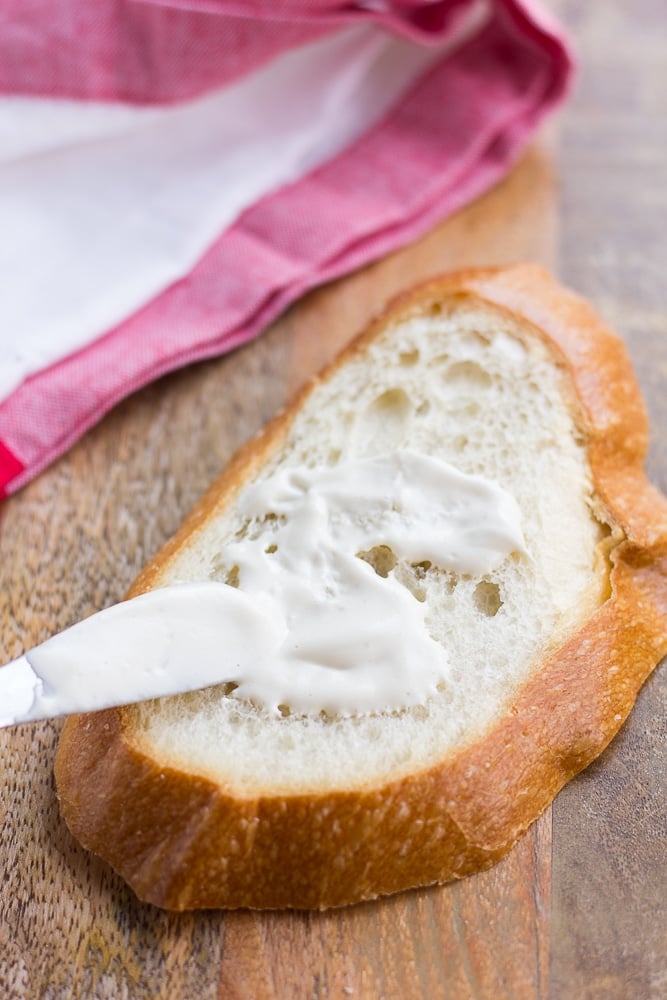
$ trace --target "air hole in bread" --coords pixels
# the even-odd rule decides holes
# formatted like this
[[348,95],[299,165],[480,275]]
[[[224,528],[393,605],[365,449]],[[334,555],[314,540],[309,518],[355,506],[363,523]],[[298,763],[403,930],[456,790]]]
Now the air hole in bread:
[[389,574],[395,567],[397,563],[397,559],[394,553],[390,547],[385,545],[379,545],[367,551],[358,552],[356,556],[369,564],[380,577],[387,578]]
[[423,579],[425,576],[427,571],[431,568],[432,564],[430,560],[425,560],[411,565],[414,570],[416,575],[419,579]]
[[412,405],[407,393],[401,388],[392,388],[384,392],[374,400],[369,409],[374,410],[384,415],[393,414],[400,418],[406,413],[411,411]]
[[268,554],[273,554],[278,551],[278,546],[275,544],[270,544],[270,545],[266,547],[265,552]]
[[418,363],[420,356],[419,350],[415,348],[414,350],[400,352],[399,357],[400,363],[404,366],[412,366]]
[[254,518],[250,521],[246,521],[236,534],[236,539],[247,539],[251,541],[255,541],[261,536],[277,530],[282,525],[286,524],[286,519],[285,515],[279,515],[274,512],[268,512],[260,518]]
[[232,568],[227,571],[225,578],[225,583],[229,586],[233,587],[238,588],[239,584],[239,566],[235,564]]
[[470,330],[467,334],[471,342],[476,344],[485,348],[491,346],[493,339],[493,334],[481,332],[480,330]]
[[395,579],[409,591],[413,597],[421,603],[426,601],[427,593],[425,584],[425,580],[428,572],[431,568],[431,562],[427,560],[422,562],[410,565],[400,564],[397,568],[395,574]]
[[428,414],[431,408],[431,404],[429,400],[423,400],[417,408],[416,413],[420,416],[424,416]]
[[462,383],[480,388],[489,386],[492,380],[490,374],[477,363],[470,360],[458,362],[449,366],[444,375],[445,380],[449,383],[460,384]]
[[279,712],[282,717],[288,717],[292,714],[291,707],[286,704],[280,704],[277,706]]
[[454,700],[454,692],[446,685],[444,681],[438,682],[437,689],[438,693],[443,703],[450,706]]
[[279,515],[273,512],[267,512],[257,523],[258,528],[261,530],[275,530],[280,526],[285,524],[287,519],[286,519],[285,515]]
[[494,617],[498,612],[503,603],[501,598],[498,584],[488,581],[482,581],[476,586],[473,597],[474,602],[478,610],[487,617]]
[[420,705],[413,708],[413,713],[415,718],[424,720],[429,717],[429,708],[424,705]]
[[408,440],[413,412],[413,404],[407,393],[402,388],[391,388],[376,397],[365,410],[356,427],[357,449],[358,453],[368,455],[381,454],[399,448]]
[[210,579],[215,580],[224,579],[227,571],[227,564],[221,555],[217,555],[212,560],[209,573]]

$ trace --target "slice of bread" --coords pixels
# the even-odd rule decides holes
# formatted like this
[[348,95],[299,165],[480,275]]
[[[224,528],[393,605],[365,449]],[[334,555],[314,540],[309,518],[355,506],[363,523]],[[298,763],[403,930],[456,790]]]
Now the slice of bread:
[[173,538],[137,579],[129,596],[170,584],[213,579],[234,584],[238,573],[227,547],[245,534],[272,539],[272,522],[248,518],[242,502],[249,486],[289,467],[325,467],[409,448],[493,481],[513,496],[519,506],[526,551],[511,553],[486,574],[459,573],[427,561],[411,562],[381,545],[359,555],[424,605],[428,634],[447,654],[446,679],[418,705],[348,714],[298,711],[286,704],[279,713],[238,697],[231,685],[67,720],[57,754],[56,777],[62,812],[74,836],[117,868],[141,898],[168,909],[208,907],[325,908],[466,875],[497,862],[567,781],[603,750],[628,715],[640,686],[667,649],[667,504],[643,477],[647,430],[643,405],[624,347],[583,301],[560,288],[538,267],[522,266],[447,275],[401,297],[234,460]]

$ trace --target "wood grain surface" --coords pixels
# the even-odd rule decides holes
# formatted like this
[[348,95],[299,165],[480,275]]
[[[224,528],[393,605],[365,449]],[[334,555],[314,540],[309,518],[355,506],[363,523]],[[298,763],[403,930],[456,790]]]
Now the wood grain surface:
[[[628,723],[603,757],[568,788],[497,868],[455,885],[411,893],[329,914],[239,912],[169,915],[140,903],[107,865],[78,848],[59,817],[51,773],[59,723],[33,724],[0,734],[0,998],[217,998],[282,1000],[416,998],[650,1000],[667,995],[666,723],[667,677],[663,667],[647,684]],[[530,259],[544,262],[592,300],[627,339],[648,402],[654,436],[648,469],[654,481],[667,490],[667,286],[662,273],[667,255],[665,180],[667,173],[667,80],[664,67],[667,12],[661,0],[591,4],[563,0],[555,5],[578,43],[583,72],[569,107],[500,186],[409,248],[306,297],[257,341],[232,355],[170,375],[122,403],[70,453],[0,509],[0,662],[121,596],[143,563],[174,530],[184,514],[240,443],[254,433],[302,382],[352,336],[393,292],[447,268]]]

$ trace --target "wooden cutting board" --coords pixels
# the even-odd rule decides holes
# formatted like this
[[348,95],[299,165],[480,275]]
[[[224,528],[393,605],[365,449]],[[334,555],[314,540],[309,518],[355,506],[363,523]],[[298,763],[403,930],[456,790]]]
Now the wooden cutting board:
[[[212,913],[168,915],[141,903],[106,865],[78,848],[59,817],[51,775],[59,723],[38,724],[0,733],[0,996],[10,998],[305,998],[513,998],[657,998],[667,995],[666,719],[667,676],[663,668],[646,685],[631,719],[603,757],[565,790],[501,865],[459,884],[415,892],[329,914]],[[664,190],[667,162],[664,126],[667,96],[659,39],[667,29],[667,17],[658,0],[636,4],[582,5],[566,0],[557,6],[577,37],[586,70],[557,133],[545,135],[501,185],[413,246],[305,298],[255,343],[230,356],[171,375],[124,402],[59,463],[0,508],[0,662],[121,596],[142,564],[175,529],[183,515],[234,451],[395,292],[412,283],[447,268],[530,259],[544,262],[591,299],[626,337],[646,395],[655,434],[648,469],[655,482],[667,488],[667,330],[664,267],[667,254]]]

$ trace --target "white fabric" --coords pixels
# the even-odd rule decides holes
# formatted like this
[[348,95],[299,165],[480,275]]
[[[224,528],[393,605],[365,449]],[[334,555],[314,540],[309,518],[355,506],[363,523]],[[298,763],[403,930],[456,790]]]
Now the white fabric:
[[0,100],[0,272],[3,286],[0,298],[0,398],[5,396],[26,376],[78,348],[115,325],[191,269],[219,233],[260,196],[329,158],[377,120],[442,50],[422,49],[364,24],[291,52],[237,83],[186,105],[158,108],[9,97]]

